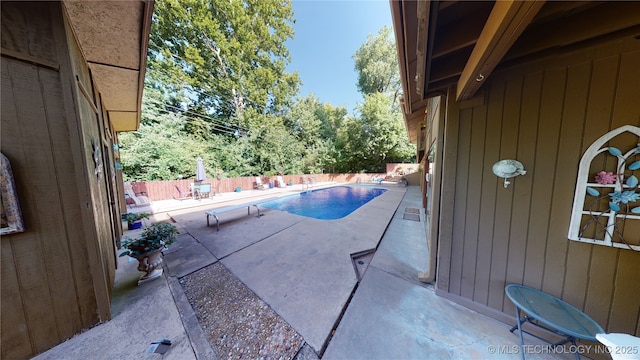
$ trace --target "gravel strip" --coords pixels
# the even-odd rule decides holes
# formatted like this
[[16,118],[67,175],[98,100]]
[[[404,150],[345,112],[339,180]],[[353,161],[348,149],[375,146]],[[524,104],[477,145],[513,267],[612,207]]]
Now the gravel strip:
[[302,337],[264,302],[232,274],[219,262],[179,279],[181,284],[202,328],[220,359],[293,359],[303,345],[304,341]]

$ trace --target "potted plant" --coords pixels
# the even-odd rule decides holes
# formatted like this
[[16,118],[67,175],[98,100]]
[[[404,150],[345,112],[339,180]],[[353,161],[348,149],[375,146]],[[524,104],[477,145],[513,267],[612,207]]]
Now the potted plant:
[[175,226],[169,223],[163,222],[159,222],[145,228],[140,236],[136,239],[126,238],[121,245],[126,249],[118,256],[129,256],[137,259],[139,264],[137,269],[146,273],[138,280],[138,285],[161,276],[163,272],[162,267],[158,268],[162,263],[162,250],[167,246],[173,243],[176,239],[177,230]]
[[123,221],[124,219],[127,223],[129,231],[130,230],[138,229],[142,227],[142,219],[148,219],[148,214],[143,212],[141,213],[125,213],[122,215]]

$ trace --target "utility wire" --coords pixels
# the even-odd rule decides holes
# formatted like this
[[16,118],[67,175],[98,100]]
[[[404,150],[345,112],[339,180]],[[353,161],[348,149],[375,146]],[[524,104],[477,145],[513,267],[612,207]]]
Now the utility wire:
[[[217,132],[224,133],[238,137],[236,131],[231,131],[224,129],[218,127],[218,125],[213,125],[213,130]],[[168,114],[173,114],[173,112],[164,109],[160,109],[157,111],[162,112]],[[195,118],[185,115],[181,115],[185,118],[191,120],[196,120]]]
[[181,112],[191,114],[208,120],[213,123],[218,124],[230,129],[249,130],[238,125],[230,125],[229,123],[219,119],[206,115],[183,109],[175,106],[169,103],[165,103],[154,99],[148,99],[145,101],[158,105],[171,108]]
[[[220,120],[204,115],[187,110],[185,110],[167,103],[163,103],[159,101],[151,99],[148,99],[149,102],[176,110],[184,114],[188,114],[196,116],[210,121],[210,124],[214,127],[214,131],[215,130],[236,136],[242,135],[244,133],[248,133],[248,129],[238,126],[231,127],[226,123]],[[173,113],[173,112],[160,108],[156,108],[160,111],[166,113]],[[192,120],[197,120],[192,117],[187,115],[182,115],[186,118]]]

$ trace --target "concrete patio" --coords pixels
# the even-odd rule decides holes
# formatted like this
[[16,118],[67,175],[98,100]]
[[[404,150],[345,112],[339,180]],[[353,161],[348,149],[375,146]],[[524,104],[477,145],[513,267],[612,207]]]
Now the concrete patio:
[[[427,255],[423,212],[419,221],[405,219],[404,211],[421,207],[420,188],[387,186],[388,191],[343,219],[333,220],[318,220],[266,209],[263,217],[248,216],[243,209],[223,215],[220,231],[206,226],[205,209],[262,198],[289,194],[293,188],[219,195],[218,199],[200,201],[195,207],[158,207],[154,221],[172,217],[180,231],[179,240],[165,252],[165,277],[136,287],[138,263],[119,258],[112,309],[113,319],[81,334],[36,357],[40,359],[160,359],[215,359],[216,353],[199,324],[179,282],[180,278],[214,263],[222,264],[302,336],[306,345],[298,355],[299,359],[466,359],[519,359],[518,337],[508,332],[511,327],[437,296],[432,286],[417,281],[417,274],[425,270]],[[170,338],[173,344],[165,355],[146,353],[147,346],[159,338]],[[527,359],[573,358],[573,354],[537,353],[527,353]],[[351,259],[355,253],[365,254],[360,257],[362,264]],[[533,338],[526,338],[526,344],[542,344]]]

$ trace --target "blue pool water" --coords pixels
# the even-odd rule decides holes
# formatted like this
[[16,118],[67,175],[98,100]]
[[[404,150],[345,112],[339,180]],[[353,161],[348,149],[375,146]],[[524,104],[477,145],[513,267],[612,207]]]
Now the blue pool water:
[[386,191],[386,189],[363,187],[338,186],[334,187],[309,191],[267,202],[262,204],[264,207],[303,216],[326,220],[337,219],[347,216],[355,210]]

